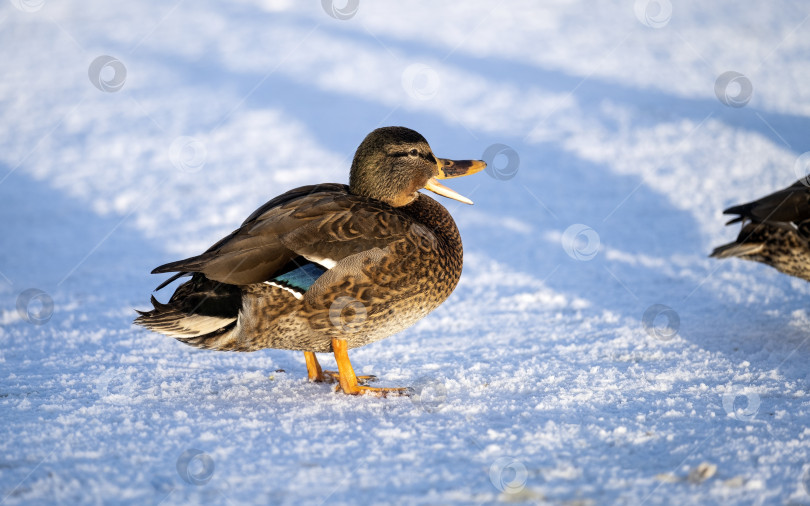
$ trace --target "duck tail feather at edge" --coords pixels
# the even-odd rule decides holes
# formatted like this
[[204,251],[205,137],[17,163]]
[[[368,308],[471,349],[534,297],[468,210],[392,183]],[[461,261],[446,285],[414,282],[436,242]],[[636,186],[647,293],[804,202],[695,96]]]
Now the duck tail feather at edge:
[[715,248],[709,256],[715,258],[745,257],[757,254],[763,249],[764,244],[759,242],[743,243],[732,242]]
[[[162,303],[152,296],[151,301],[153,309],[145,311],[136,310],[139,315],[133,322],[153,331],[176,339],[191,346],[206,349],[229,351],[253,351],[249,344],[240,340],[239,324],[241,301],[234,305],[234,293],[230,293],[235,287],[213,283],[197,274],[196,277],[179,286],[168,303]],[[186,295],[190,292],[203,297],[195,297],[194,304]],[[218,296],[227,300],[217,301]],[[205,293],[199,293],[200,289],[206,289]]]

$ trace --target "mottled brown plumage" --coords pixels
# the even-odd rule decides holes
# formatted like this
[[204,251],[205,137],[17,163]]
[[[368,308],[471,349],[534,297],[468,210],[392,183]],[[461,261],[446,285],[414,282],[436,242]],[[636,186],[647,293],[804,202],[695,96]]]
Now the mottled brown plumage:
[[245,351],[273,348],[306,351],[310,379],[325,380],[313,352],[334,352],[338,360],[340,387],[349,394],[376,390],[356,385],[345,350],[375,342],[407,328],[439,306],[453,292],[461,273],[463,252],[460,235],[450,214],[438,202],[417,191],[424,187],[459,200],[467,200],[437,183],[436,179],[476,173],[486,165],[482,162],[437,159],[421,134],[402,127],[388,127],[373,131],[358,148],[352,166],[349,186],[331,183],[297,188],[275,198],[254,212],[239,228],[201,255],[157,267],[155,273],[178,272],[159,287],[189,273],[193,278],[179,286],[166,305],[153,299],[154,310],[143,312],[134,322],[193,346],[214,350]]
[[739,215],[727,224],[742,222],[742,229],[735,241],[717,248],[711,253],[711,257],[722,258],[737,257],[770,265],[783,273],[810,281],[810,247],[807,242],[810,237],[810,188],[805,180],[799,180],[791,186],[749,203],[735,206],[725,210],[723,214],[734,214]]

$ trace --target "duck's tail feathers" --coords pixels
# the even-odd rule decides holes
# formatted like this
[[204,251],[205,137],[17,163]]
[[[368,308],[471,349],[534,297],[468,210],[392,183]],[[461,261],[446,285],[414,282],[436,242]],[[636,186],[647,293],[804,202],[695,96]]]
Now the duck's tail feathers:
[[241,351],[251,351],[237,338],[238,332],[239,314],[242,303],[242,293],[239,287],[209,280],[200,274],[194,274],[192,279],[180,285],[167,303],[162,303],[152,296],[151,301],[153,309],[149,311],[138,311],[139,315],[133,322],[154,331],[176,339],[189,345],[207,349]]
[[179,272],[166,280],[156,287],[154,291],[159,291],[163,288],[167,286],[176,280],[182,277],[192,275],[188,272]]
[[733,242],[714,249],[710,256],[711,257],[720,259],[734,257],[749,257],[757,254],[762,251],[764,244],[760,242],[742,243]]

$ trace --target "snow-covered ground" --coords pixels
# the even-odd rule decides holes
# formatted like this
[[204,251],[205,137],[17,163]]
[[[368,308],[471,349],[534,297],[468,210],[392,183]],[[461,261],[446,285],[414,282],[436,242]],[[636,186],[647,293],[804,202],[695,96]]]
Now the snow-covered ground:
[[[712,247],[735,238],[737,227],[725,227],[721,209],[787,185],[804,174],[810,142],[810,6],[806,2],[590,1],[347,2],[272,0],[169,2],[11,0],[0,5],[0,496],[2,504],[372,504],[486,504],[500,501],[561,504],[810,503],[810,285],[761,265],[707,259]],[[148,275],[153,266],[202,251],[271,197],[300,184],[347,180],[350,157],[366,133],[381,125],[404,125],[422,132],[440,157],[495,159],[491,172],[451,182],[453,188],[477,202],[473,208],[444,199],[457,221],[465,244],[465,269],[460,286],[442,308],[406,332],[351,353],[357,371],[379,375],[381,385],[412,386],[423,395],[409,398],[354,398],[306,381],[303,353],[271,350],[242,355],[198,350],[131,325],[135,308],[147,308],[150,291],[164,278]]]

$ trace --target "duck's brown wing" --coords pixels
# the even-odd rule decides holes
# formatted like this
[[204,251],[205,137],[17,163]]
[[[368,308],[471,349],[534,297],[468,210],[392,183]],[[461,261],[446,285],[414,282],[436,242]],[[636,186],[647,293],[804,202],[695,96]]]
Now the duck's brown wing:
[[770,252],[770,257],[788,246],[801,243],[805,245],[810,237],[810,189],[806,180],[799,180],[790,186],[749,203],[734,206],[724,210],[724,214],[733,214],[738,216],[726,224],[742,222],[742,228],[736,240],[728,244],[715,248],[709,256],[717,258],[738,257],[773,264],[766,253]]
[[800,180],[790,186],[750,203],[734,206],[724,210],[724,214],[737,214],[737,217],[728,222],[728,224],[735,223],[747,219],[757,223],[766,223],[778,226],[793,228],[799,227],[801,223],[810,220],[810,188],[804,180]]
[[411,223],[407,216],[381,202],[350,194],[346,186],[335,183],[297,188],[275,198],[259,208],[235,231],[215,244],[201,255],[163,265],[155,269],[153,273],[177,272],[182,273],[198,272],[213,280],[234,285],[245,285],[270,280],[296,258],[302,257],[328,269],[347,256],[375,248],[382,248],[411,232]]

